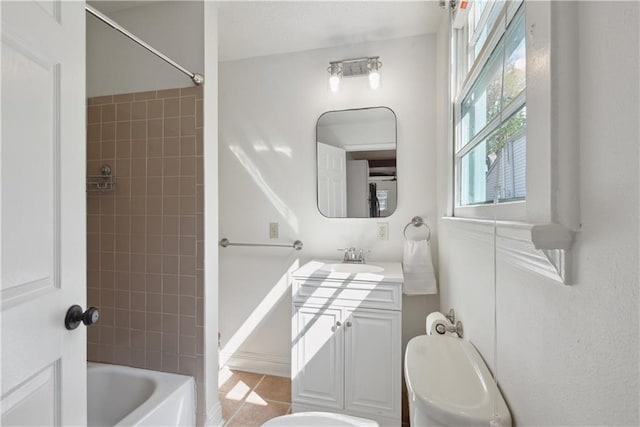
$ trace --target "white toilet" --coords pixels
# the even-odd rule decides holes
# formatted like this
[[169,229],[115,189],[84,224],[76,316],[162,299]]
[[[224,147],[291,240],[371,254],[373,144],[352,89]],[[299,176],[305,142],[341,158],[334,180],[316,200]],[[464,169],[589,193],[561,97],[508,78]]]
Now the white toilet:
[[[489,371],[480,355],[470,342],[456,337],[436,335],[426,335],[413,338],[407,345],[404,370],[408,393],[410,413],[410,426],[415,427],[452,426],[497,426],[508,427],[512,425],[510,413],[506,404]],[[498,416],[494,420],[494,406]]]
[[362,418],[339,414],[323,412],[300,412],[286,415],[271,419],[262,425],[262,427],[313,427],[317,426],[328,427],[379,427],[378,423],[374,421]]

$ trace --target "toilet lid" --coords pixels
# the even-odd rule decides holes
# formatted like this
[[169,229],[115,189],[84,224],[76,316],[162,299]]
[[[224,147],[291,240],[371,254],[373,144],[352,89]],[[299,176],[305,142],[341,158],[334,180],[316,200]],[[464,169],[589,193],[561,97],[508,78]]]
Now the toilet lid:
[[263,424],[262,427],[313,427],[317,426],[330,427],[380,427],[377,422],[367,419],[340,414],[321,412],[302,412],[282,416],[272,419]]

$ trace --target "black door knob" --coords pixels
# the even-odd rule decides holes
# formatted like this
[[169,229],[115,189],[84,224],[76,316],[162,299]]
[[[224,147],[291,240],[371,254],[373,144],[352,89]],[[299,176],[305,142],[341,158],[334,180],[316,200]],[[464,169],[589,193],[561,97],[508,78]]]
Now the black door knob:
[[90,326],[97,322],[99,318],[99,312],[97,308],[93,307],[88,308],[84,313],[82,309],[79,305],[74,305],[69,308],[66,314],[65,319],[65,325],[66,329],[71,330],[76,329],[83,322],[86,326]]

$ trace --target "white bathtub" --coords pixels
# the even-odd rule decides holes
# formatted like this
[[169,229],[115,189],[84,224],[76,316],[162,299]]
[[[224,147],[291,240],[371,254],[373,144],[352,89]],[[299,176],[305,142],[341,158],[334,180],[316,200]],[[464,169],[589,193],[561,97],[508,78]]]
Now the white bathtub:
[[88,363],[87,379],[88,385],[88,425],[93,427],[132,426],[195,426],[196,413],[195,384],[193,377],[107,364]]

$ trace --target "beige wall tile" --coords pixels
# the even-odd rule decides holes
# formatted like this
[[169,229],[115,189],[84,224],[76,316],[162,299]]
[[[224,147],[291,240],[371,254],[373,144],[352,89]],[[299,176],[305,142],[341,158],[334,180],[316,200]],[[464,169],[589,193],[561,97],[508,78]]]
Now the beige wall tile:
[[115,311],[115,328],[124,328],[128,330],[130,329],[130,308],[127,307],[127,309],[121,309],[123,310],[117,309]]
[[163,122],[164,137],[176,137],[180,135],[180,120],[177,118],[165,118]]
[[112,166],[116,186],[112,193],[89,195],[87,199],[87,301],[101,309],[101,323],[88,331],[88,359],[194,375],[203,375],[203,361],[194,357],[203,351],[202,306],[198,267],[202,254],[198,252],[198,234],[203,231],[195,212],[201,210],[198,204],[198,166],[202,159],[196,156],[201,150],[202,91],[194,87],[90,98],[87,107],[87,173],[97,174],[105,162]]
[[199,93],[198,91],[198,87],[194,86],[190,86],[192,87],[181,88],[180,91],[180,96],[183,97],[191,96],[195,96]]
[[130,352],[130,358],[131,366],[139,368],[145,368],[146,366],[146,353],[144,349],[132,349]]
[[162,119],[147,120],[147,134],[148,138],[162,138],[163,134],[163,123]]
[[162,353],[159,351],[147,351],[146,367],[147,369],[160,370],[162,369]]
[[179,98],[173,98],[171,99],[165,99],[164,102],[164,117],[175,117],[179,116],[180,106],[180,102]]
[[162,314],[162,330],[163,334],[177,334],[179,330],[179,319],[178,315],[168,314]]
[[146,301],[147,303],[146,308],[147,312],[162,313],[162,305],[163,297],[161,294],[153,293],[146,293]]
[[123,94],[113,95],[113,102],[115,103],[130,102],[134,100],[134,94],[132,93],[126,93],[128,94]]
[[163,274],[163,280],[162,291],[164,295],[169,295],[176,296],[180,294],[179,280],[179,276],[170,274]]
[[100,126],[100,141],[108,141],[115,140],[115,122],[112,122],[108,123],[102,122]]
[[165,314],[179,314],[179,302],[178,298],[174,295],[163,295],[162,300],[162,312]]
[[139,101],[137,102],[133,102],[131,108],[132,112],[131,116],[133,121],[134,120],[146,120],[147,118],[147,102],[143,101]]
[[88,100],[88,104],[91,105],[95,105],[113,103],[113,98],[112,94],[107,96],[103,96],[90,98]]
[[186,117],[181,117],[180,122],[180,136],[195,136],[195,116],[188,116]]
[[180,98],[180,116],[194,116],[196,112],[196,101],[195,96],[189,96]]
[[[113,164],[113,173],[116,177],[121,178],[130,178],[131,173],[130,142],[120,142],[121,145],[116,144],[116,161],[114,166]],[[126,155],[118,154],[124,152],[122,151],[127,151]],[[117,155],[121,155],[120,159]],[[121,182],[116,182],[117,185]]]
[[178,366],[177,354],[169,353],[164,353],[163,351],[162,358],[162,369],[163,371],[172,372],[177,372]]
[[157,92],[155,91],[145,91],[147,92],[142,92],[134,93],[134,98],[136,101],[141,100],[145,100],[156,99],[156,96]]
[[124,121],[120,122],[116,122],[116,140],[130,140],[131,138],[131,122],[129,121]]
[[175,236],[179,235],[179,224],[180,216],[176,215],[163,215],[163,235],[171,235]]
[[116,117],[116,113],[115,106],[114,104],[106,104],[101,106],[101,122],[114,122]]
[[157,97],[160,98],[170,98],[179,97],[180,95],[180,89],[167,89],[165,90],[161,90],[157,92]]
[[163,117],[163,101],[161,100],[154,100],[152,101],[148,101],[147,106],[147,117],[150,119],[158,119]]
[[164,139],[164,151],[163,153],[165,157],[175,157],[180,155],[180,139],[176,137],[168,137]]
[[159,332],[146,332],[146,346],[147,350],[154,351],[160,351],[162,348],[162,334]]
[[130,121],[132,117],[132,105],[129,101],[124,103],[120,103],[116,104],[116,120],[119,121]]
[[[163,333],[162,338],[162,349],[163,353],[168,353],[177,354],[178,350],[179,342],[177,334],[169,334]],[[177,358],[176,361],[177,364]],[[177,365],[176,368],[177,370]]]
[[101,158],[102,160],[107,159],[114,159],[115,157],[115,141],[111,140],[109,141],[103,141],[101,144]]

